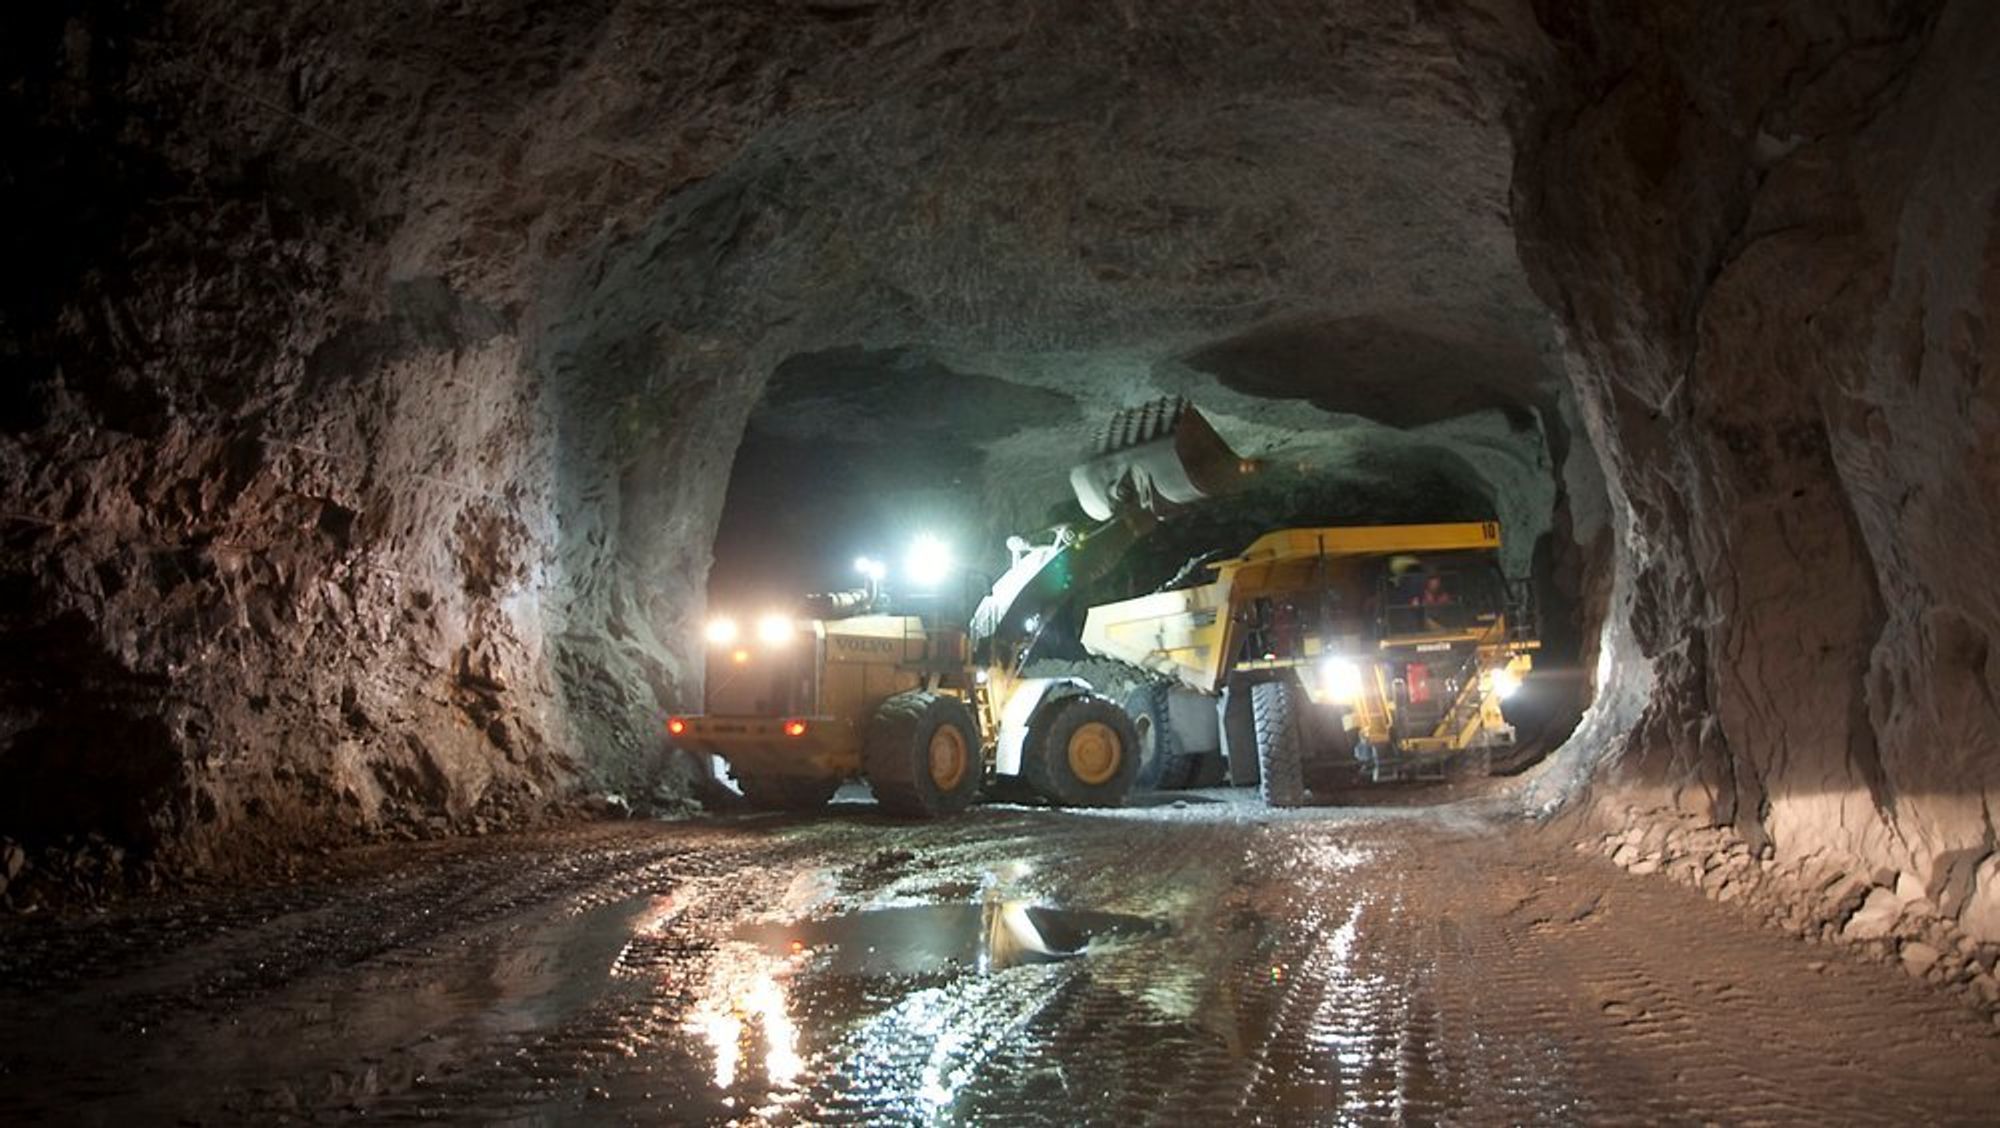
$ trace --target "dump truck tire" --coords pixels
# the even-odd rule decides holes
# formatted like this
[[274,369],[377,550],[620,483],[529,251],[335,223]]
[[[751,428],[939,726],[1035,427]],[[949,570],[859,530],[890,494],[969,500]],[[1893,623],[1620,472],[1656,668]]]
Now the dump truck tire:
[[863,743],[863,771],[879,806],[889,813],[906,817],[933,818],[957,814],[970,806],[977,794],[983,769],[977,724],[969,708],[958,699],[915,690],[890,697],[881,704],[870,721]]
[[1260,792],[1266,804],[1272,807],[1297,807],[1305,801],[1305,791],[1303,771],[1305,740],[1303,712],[1300,705],[1298,688],[1288,681],[1259,682],[1252,689],[1252,709],[1256,732],[1256,745],[1260,776]]
[[755,808],[773,811],[809,812],[824,808],[840,786],[841,780],[834,778],[824,779],[780,776],[736,775],[732,772],[745,801]]
[[1022,775],[1037,794],[1055,805],[1075,807],[1115,807],[1123,804],[1137,777],[1140,766],[1138,736],[1130,718],[1117,703],[1096,694],[1082,694],[1057,700],[1045,706],[1028,731]]
[[1129,694],[1126,703],[1126,711],[1132,721],[1138,742],[1140,766],[1136,782],[1139,788],[1163,790],[1184,789],[1191,785],[1201,766],[1201,756],[1187,753],[1171,722],[1169,706],[1171,686],[1161,684],[1138,687]]

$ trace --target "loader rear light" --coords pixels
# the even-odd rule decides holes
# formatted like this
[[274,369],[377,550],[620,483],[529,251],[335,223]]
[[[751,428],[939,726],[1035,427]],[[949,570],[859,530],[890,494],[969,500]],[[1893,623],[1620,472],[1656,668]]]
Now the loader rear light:
[[667,723],[667,730],[670,735],[677,736],[684,734],[687,727],[686,722],[683,718],[677,717],[671,717]]
[[740,665],[747,664],[750,658],[750,653],[746,650],[738,649],[731,654],[732,660],[735,664]]
[[793,719],[783,723],[782,730],[787,737],[802,737],[807,731],[806,721]]

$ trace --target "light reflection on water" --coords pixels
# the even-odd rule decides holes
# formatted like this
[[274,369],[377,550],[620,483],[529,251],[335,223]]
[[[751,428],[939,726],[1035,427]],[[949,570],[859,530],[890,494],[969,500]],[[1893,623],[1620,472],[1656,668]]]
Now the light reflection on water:
[[717,1088],[726,1090],[736,1086],[745,1053],[762,1040],[764,1081],[779,1091],[791,1088],[806,1067],[799,1051],[799,1031],[790,1009],[786,988],[799,956],[774,957],[747,943],[727,942],[718,950],[710,978],[684,1025],[707,1042],[714,1056],[713,1079]]
[[1163,935],[1167,930],[1160,921],[1128,915],[1044,907],[1020,900],[989,898],[981,902],[903,906],[862,911],[819,920],[755,923],[742,927],[732,937],[778,955],[809,954],[814,972],[867,977],[994,971],[1020,965],[1060,961],[1083,956],[1115,944]]
[[[793,1011],[796,978],[806,974],[851,979],[946,975],[943,987],[934,979],[846,1037],[847,1065],[864,1074],[898,1060],[916,1069],[909,1092],[917,1105],[938,1112],[950,1108],[976,1071],[1018,1024],[1040,1009],[1046,994],[998,978],[1009,969],[1065,962],[1106,946],[1165,934],[1161,922],[1117,914],[1053,909],[991,895],[976,903],[906,906],[863,911],[821,920],[751,923],[720,943],[681,1027],[705,1045],[712,1059],[711,1080],[723,1092],[762,1082],[780,1105],[801,1099],[808,1085],[799,1019]],[[674,917],[672,906],[663,904],[645,919],[660,930]],[[993,1020],[1018,1011],[1018,1022]]]

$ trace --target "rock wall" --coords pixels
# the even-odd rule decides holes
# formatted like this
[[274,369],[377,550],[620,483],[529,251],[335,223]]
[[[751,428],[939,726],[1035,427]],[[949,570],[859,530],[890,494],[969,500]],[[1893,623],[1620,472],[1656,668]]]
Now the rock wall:
[[[518,264],[468,242],[483,201],[466,193],[470,162],[580,54],[555,17],[502,9],[476,29],[419,12],[400,18],[334,6],[107,3],[9,13],[5,35],[10,155],[0,193],[10,216],[0,352],[6,395],[0,426],[0,655],[0,831],[91,879],[264,861],[273,848],[386,834],[426,835],[505,824],[538,813],[585,778],[621,784],[648,765],[615,756],[579,757],[571,699],[594,683],[561,675],[565,631],[550,605],[613,561],[557,559],[559,435],[549,397],[523,361]],[[507,217],[520,244],[561,246],[569,218],[522,205]],[[642,699],[630,675],[590,673]]]
[[1991,812],[2000,788],[2000,450],[2000,386],[1992,364],[2000,322],[2000,150],[1989,138],[1993,107],[2000,104],[2000,10],[1980,2],[1754,5],[1688,2],[1633,5],[1585,2],[1483,7],[1465,43],[1515,93],[1516,213],[1525,262],[1568,329],[1579,404],[1620,510],[1622,594],[1610,631],[1613,681],[1638,685],[1608,694],[1637,722],[1617,737],[1589,724],[1571,754],[1605,764],[1589,803],[1618,862],[1677,870],[1711,889],[1758,879],[1792,891],[1783,922],[1820,936],[1928,938],[1912,970],[1964,980],[1980,972],[1955,955],[1938,968],[1923,955],[2000,941],[2000,864]]

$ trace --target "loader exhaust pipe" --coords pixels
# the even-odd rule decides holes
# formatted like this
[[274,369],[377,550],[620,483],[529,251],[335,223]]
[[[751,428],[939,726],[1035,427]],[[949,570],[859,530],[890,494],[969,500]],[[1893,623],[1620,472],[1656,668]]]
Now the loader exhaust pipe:
[[1094,454],[1071,470],[1070,481],[1078,502],[1093,520],[1103,521],[1141,511],[1155,516],[1232,490],[1259,465],[1236,454],[1198,411],[1181,398],[1169,397],[1115,413],[1097,440]]

